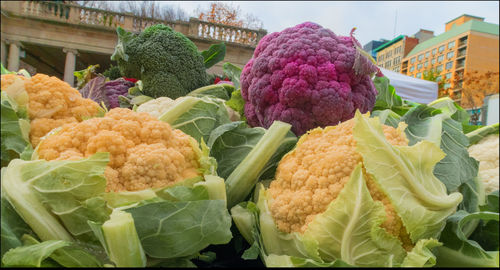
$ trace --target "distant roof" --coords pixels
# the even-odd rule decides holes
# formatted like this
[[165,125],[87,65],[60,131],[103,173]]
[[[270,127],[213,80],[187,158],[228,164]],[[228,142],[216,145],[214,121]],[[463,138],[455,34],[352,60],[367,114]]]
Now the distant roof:
[[446,24],[455,20],[461,17],[465,16],[475,18],[484,20],[484,18],[482,17],[474,16],[466,14],[463,14],[445,23]]
[[376,52],[377,52],[387,47],[404,38],[406,36],[404,35],[399,35],[399,36],[395,38],[390,41],[383,44],[375,49],[373,50]]
[[474,20],[470,20],[460,25],[452,27],[450,30],[443,33],[430,39],[418,44],[414,48],[406,57],[408,57],[416,54],[434,46],[454,37],[468,31],[473,31],[485,33],[499,36],[499,25],[497,24],[489,23],[481,21]]

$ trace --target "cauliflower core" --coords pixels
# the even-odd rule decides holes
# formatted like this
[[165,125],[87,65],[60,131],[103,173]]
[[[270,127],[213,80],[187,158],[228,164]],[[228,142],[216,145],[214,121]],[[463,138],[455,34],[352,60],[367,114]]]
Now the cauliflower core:
[[[362,162],[362,157],[356,150],[356,142],[353,137],[354,118],[333,127],[328,127],[324,129],[318,128],[311,131],[301,138],[295,149],[284,157],[279,164],[276,173],[276,179],[272,181],[268,191],[271,196],[270,209],[277,226],[280,230],[288,233],[295,232],[303,233],[317,214],[323,213],[331,202],[335,200],[349,179],[356,165]],[[385,207],[386,219],[382,226],[389,233],[400,239],[406,249],[410,249],[412,244],[408,234],[390,201],[380,190],[375,183],[365,171],[366,184],[374,201],[381,201]],[[404,134],[389,126],[383,126],[384,133],[388,141],[393,145],[408,145],[408,141]]]
[[179,130],[172,129],[169,124],[160,121],[147,113],[139,113],[123,108],[114,108],[101,118],[93,118],[77,123],[72,123],[64,125],[61,130],[47,137],[39,146],[38,153],[40,158],[48,160],[61,160],[80,159],[99,152],[110,152],[110,161],[105,171],[107,182],[106,191],[135,191],[150,188],[164,187],[185,179],[201,175],[198,171],[199,165],[198,156],[193,147],[197,147],[193,139]]
[[312,22],[306,22],[281,31],[269,34],[262,38],[255,50],[253,56],[244,67],[241,74],[241,93],[245,103],[245,115],[250,126],[261,126],[268,129],[275,119],[292,124],[292,131],[299,136],[313,128],[334,125],[352,118],[357,108],[363,113],[373,109],[377,92],[370,75],[378,71],[376,65],[360,52],[360,45],[352,35],[348,37],[335,35],[332,31]]
[[29,97],[28,110],[30,121],[30,140],[33,147],[37,146],[41,138],[53,129],[68,123],[74,123],[82,121],[85,117],[91,117],[95,115],[99,112],[99,105],[90,99],[84,99],[78,91],[65,82],[56,77],[52,77],[42,74],[37,74],[30,78],[13,74],[1,75],[1,88],[4,89],[13,83],[16,78],[21,78],[24,82],[24,87]]
[[494,191],[499,189],[499,134],[491,134],[482,139],[480,142],[469,147],[468,151],[471,156],[480,162],[479,165],[479,176],[484,184],[486,195]]

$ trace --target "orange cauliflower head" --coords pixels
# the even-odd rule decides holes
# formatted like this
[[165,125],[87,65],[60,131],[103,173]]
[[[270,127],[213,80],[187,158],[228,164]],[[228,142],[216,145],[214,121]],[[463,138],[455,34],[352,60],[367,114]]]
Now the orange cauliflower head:
[[68,123],[74,123],[79,122],[87,118],[95,116],[101,111],[100,106],[95,102],[89,99],[82,98],[81,94],[67,83],[53,76],[52,77],[44,74],[37,74],[30,78],[13,74],[1,75],[1,86],[2,91],[15,82],[16,78],[20,78],[24,83],[24,88],[29,97],[28,110],[29,116],[31,123],[30,136],[30,140],[34,148],[39,143],[41,138],[53,129]]
[[[299,140],[295,149],[284,157],[277,168],[275,180],[271,184],[268,190],[271,196],[270,209],[277,226],[282,231],[290,233],[295,232],[303,233],[316,215],[324,212],[332,201],[334,201],[350,178],[352,172],[362,160],[362,156],[356,151],[356,142],[353,136],[353,129],[356,119],[352,119],[335,126],[328,127],[324,129],[318,128],[310,131]],[[384,205],[387,218],[382,225],[389,233],[399,238],[407,249],[411,248],[411,241],[401,221],[387,197],[378,189],[375,182],[364,172],[370,194],[374,200],[381,201]],[[408,141],[404,134],[391,126],[383,126],[383,131],[388,141],[393,145],[408,145]]]
[[49,160],[59,160],[78,159],[89,156],[98,152],[110,152],[110,160],[104,174],[107,180],[106,191],[135,191],[150,188],[166,187],[184,179],[200,176],[199,167],[198,143],[192,138],[179,130],[172,129],[168,123],[162,122],[146,113],[139,113],[123,108],[114,108],[102,117],[89,119],[78,123],[65,124],[60,130],[49,136],[40,143],[38,150],[39,158]]

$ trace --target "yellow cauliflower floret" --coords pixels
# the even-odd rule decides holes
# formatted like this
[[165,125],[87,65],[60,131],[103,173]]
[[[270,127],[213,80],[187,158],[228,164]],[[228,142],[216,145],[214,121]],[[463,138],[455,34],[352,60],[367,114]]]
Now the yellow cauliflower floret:
[[110,160],[104,174],[107,180],[106,191],[133,191],[151,188],[166,187],[184,179],[195,177],[201,175],[198,171],[199,167],[198,155],[192,147],[197,147],[196,141],[179,130],[173,130],[169,124],[160,121],[146,113],[138,113],[124,108],[114,108],[103,117],[89,119],[78,123],[71,123],[63,126],[60,131],[47,137],[40,145],[38,151],[39,157],[46,160],[75,159],[89,156],[98,152],[110,152]]
[[[352,172],[357,164],[362,161],[362,157],[356,150],[356,142],[353,137],[354,118],[333,127],[314,129],[300,139],[295,149],[284,157],[277,168],[275,180],[271,184],[268,190],[271,196],[270,209],[278,228],[282,231],[290,233],[295,232],[303,233],[316,215],[324,212],[332,201],[336,199],[340,192],[348,181]],[[382,225],[389,233],[401,239],[406,249],[412,245],[409,237],[399,217],[388,199],[379,189],[374,181],[365,173],[368,188],[373,199],[384,203],[387,219]],[[384,134],[389,142],[394,145],[407,145],[408,141],[404,135],[394,128],[387,126],[383,126]]]
[[67,83],[55,77],[51,77],[44,74],[37,74],[30,78],[13,74],[1,75],[1,84],[2,90],[14,83],[15,78],[21,78],[24,82],[24,87],[29,97],[28,108],[29,117],[31,121],[30,136],[30,140],[34,148],[40,141],[40,139],[53,129],[72,122],[79,122],[89,117],[95,116],[99,111],[99,105],[95,102],[89,99],[82,98],[81,94]]

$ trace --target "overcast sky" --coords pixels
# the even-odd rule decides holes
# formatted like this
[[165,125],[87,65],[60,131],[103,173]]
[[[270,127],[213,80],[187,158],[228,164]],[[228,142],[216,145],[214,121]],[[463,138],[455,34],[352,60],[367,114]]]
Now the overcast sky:
[[[485,18],[486,22],[499,24],[499,1],[356,1],[352,2],[334,1],[222,1],[239,5],[243,13],[251,13],[263,21],[264,28],[269,33],[279,31],[306,21],[312,21],[330,29],[335,33],[341,35],[348,35],[353,26],[357,28],[355,35],[359,42],[363,45],[372,40],[379,40],[380,38],[391,39],[401,34],[412,35],[418,32],[420,28],[434,31],[435,36],[444,33],[444,23],[463,14],[467,14]],[[210,2],[198,1],[166,1],[165,3],[180,7],[190,15],[194,16],[194,10],[199,6],[203,8],[208,6]]]

